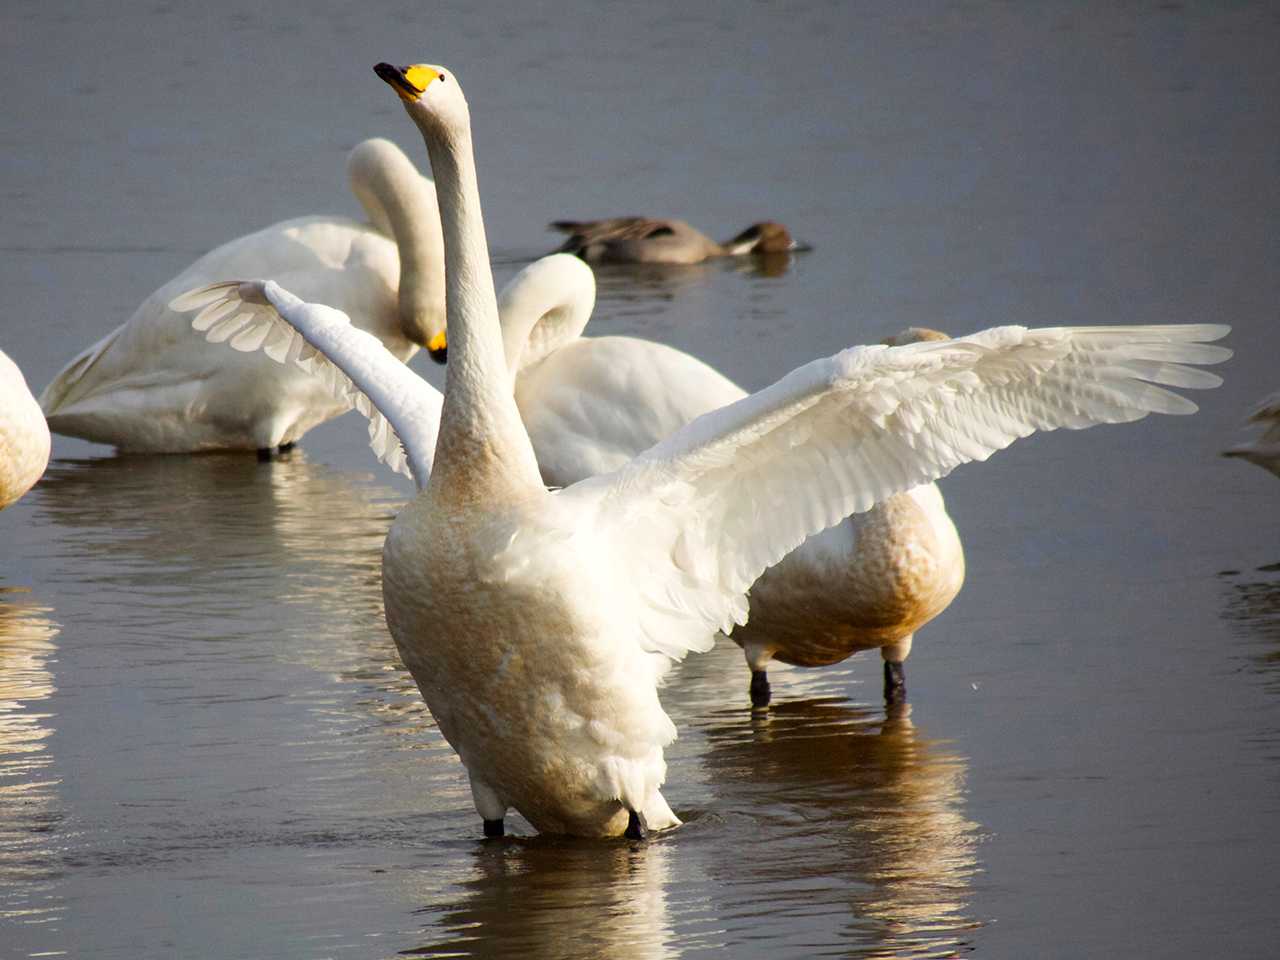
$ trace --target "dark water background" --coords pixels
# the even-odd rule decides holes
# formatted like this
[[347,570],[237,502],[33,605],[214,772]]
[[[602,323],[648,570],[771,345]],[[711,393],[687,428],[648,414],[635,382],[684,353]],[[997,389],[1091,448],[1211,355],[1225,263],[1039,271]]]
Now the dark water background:
[[5,2],[0,8],[0,342],[38,390],[72,354],[126,318],[145,295],[210,247],[278,219],[311,212],[356,212],[341,174],[346,150],[365,136],[388,135],[422,159],[418,135],[370,67],[376,60],[444,62],[462,79],[472,106],[485,211],[500,280],[553,244],[547,220],[633,212],[682,215],[720,237],[766,216],[783,220],[816,248],[773,277],[722,263],[670,273],[603,272],[593,331],[643,334],[688,349],[754,388],[805,360],[918,323],[961,333],[998,323],[1229,321],[1237,355],[1197,416],[1033,438],[943,484],[968,553],[968,585],[948,612],[920,633],[908,669],[911,706],[886,716],[874,657],[819,671],[776,672],[774,709],[762,717],[745,708],[746,669],[731,643],[684,665],[662,697],[679,728],[666,794],[688,825],[641,848],[540,838],[481,844],[463,774],[400,667],[382,621],[377,565],[384,530],[411,488],[373,462],[351,417],[312,432],[292,461],[263,465],[239,457],[111,458],[109,449],[59,437],[47,479],[0,518],[0,956],[286,958],[426,956],[539,957],[1271,956],[1280,923],[1280,482],[1249,465],[1217,458],[1253,402],[1280,386],[1280,8],[1268,3],[434,3]]

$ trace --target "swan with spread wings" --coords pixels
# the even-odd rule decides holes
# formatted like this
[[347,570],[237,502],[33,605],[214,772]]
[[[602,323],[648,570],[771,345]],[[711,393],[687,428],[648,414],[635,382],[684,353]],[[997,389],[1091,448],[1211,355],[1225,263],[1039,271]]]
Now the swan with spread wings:
[[674,659],[711,647],[716,634],[746,620],[748,589],[762,571],[811,535],[898,492],[927,483],[1038,430],[1132,421],[1151,413],[1191,414],[1195,405],[1165,387],[1215,387],[1220,379],[1191,365],[1221,361],[1230,351],[1205,343],[1227,333],[1217,325],[1031,329],[1003,326],[953,340],[853,348],[802,366],[766,389],[700,417],[618,469],[552,492],[546,488],[513,396],[485,239],[466,102],[455,76],[440,66],[378,64],[376,71],[396,92],[424,136],[439,193],[445,241],[449,362],[444,398],[334,309],[302,301],[271,281],[228,282],[204,288],[174,302],[212,335],[312,368],[371,417],[374,448],[413,475],[420,492],[398,515],[384,545],[384,597],[389,628],[440,729],[462,758],[487,835],[500,835],[512,807],[542,832],[634,836],[680,823],[661,792],[666,770],[663,751],[677,733],[658,700],[658,683]]

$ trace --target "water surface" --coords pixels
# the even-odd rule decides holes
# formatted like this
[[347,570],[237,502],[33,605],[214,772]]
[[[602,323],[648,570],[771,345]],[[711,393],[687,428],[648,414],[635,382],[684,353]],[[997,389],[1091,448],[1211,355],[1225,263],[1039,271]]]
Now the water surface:
[[916,637],[906,709],[885,712],[874,657],[816,671],[777,670],[768,714],[747,709],[745,665],[730,642],[680,667],[662,697],[678,728],[666,794],[687,825],[640,847],[536,837],[515,817],[513,838],[484,844],[460,764],[438,735],[384,628],[378,576],[382,537],[412,488],[373,462],[351,417],[313,431],[290,460],[263,465],[243,457],[114,457],[107,448],[58,437],[48,477],[0,519],[0,955],[127,957],[793,957],[1270,955],[1280,894],[1280,484],[1258,469],[1218,458],[1253,401],[1276,388],[1280,126],[1275,110],[1280,24],[1272,4],[533,4],[197,4],[184,0],[103,8],[58,1],[9,3],[1,13],[0,216],[0,343],[38,387],[184,265],[215,244],[288,215],[357,210],[342,181],[345,151],[364,136],[387,135],[421,158],[418,136],[370,67],[377,60],[445,62],[459,75],[472,105],[486,218],[500,280],[555,243],[548,220],[625,213],[680,214],[719,237],[771,216],[815,246],[778,270],[722,263],[681,270],[602,270],[594,331],[645,335],[690,350],[752,389],[810,358],[921,323],[960,333],[997,323],[1231,322],[1237,355],[1197,416],[1034,438],[943,483],[968,554],[968,582],[953,607]]

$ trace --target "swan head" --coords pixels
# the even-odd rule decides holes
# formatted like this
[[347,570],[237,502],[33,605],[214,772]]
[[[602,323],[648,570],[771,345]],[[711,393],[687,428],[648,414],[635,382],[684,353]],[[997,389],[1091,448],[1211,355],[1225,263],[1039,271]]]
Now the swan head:
[[393,89],[403,102],[408,113],[422,130],[440,133],[467,128],[470,124],[467,106],[460,87],[451,71],[437,65],[421,64],[399,67],[383,62],[375,65],[374,72]]

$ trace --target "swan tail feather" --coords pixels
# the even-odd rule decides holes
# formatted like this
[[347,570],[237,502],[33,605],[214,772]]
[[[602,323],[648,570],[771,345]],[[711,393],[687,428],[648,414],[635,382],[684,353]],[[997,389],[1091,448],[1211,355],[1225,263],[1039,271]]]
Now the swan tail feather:
[[83,391],[78,388],[88,384],[89,375],[117,341],[125,328],[123,324],[78,354],[61,369],[39,395],[38,402],[46,418],[54,418],[64,408],[82,398]]

